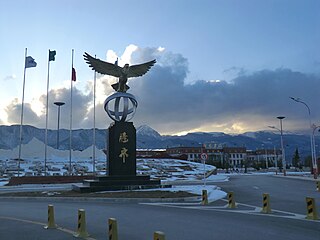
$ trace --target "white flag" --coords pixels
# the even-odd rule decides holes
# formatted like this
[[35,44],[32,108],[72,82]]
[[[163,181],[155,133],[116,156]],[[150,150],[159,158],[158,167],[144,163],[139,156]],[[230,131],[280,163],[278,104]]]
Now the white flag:
[[36,67],[37,65],[37,64],[34,59],[30,56],[27,56],[25,60],[25,68],[27,68]]

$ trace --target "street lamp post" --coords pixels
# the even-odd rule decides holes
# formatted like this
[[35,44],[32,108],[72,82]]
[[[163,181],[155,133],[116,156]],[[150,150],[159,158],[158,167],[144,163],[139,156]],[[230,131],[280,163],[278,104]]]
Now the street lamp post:
[[272,126],[269,126],[269,128],[275,129],[279,131],[280,132],[281,140],[281,147],[282,157],[283,173],[285,177],[286,175],[286,164],[284,148],[283,140],[283,136],[282,121],[285,117],[283,116],[278,116],[280,117],[276,117],[280,120],[280,129],[276,127]]
[[57,128],[57,149],[59,149],[59,136],[60,120],[60,107],[64,105],[66,103],[62,102],[54,102],[54,104],[58,106],[58,113]]
[[275,146],[274,147],[274,158],[275,162],[276,174],[277,176],[277,163],[278,159]]
[[314,156],[314,157],[316,161],[316,167],[314,169],[314,173],[317,175],[313,175],[316,177],[314,178],[317,178],[318,170],[318,166],[316,154],[316,150],[315,137],[315,130],[318,128],[320,128],[320,126],[316,126],[314,123],[312,126],[313,132],[312,134],[313,138],[314,150],[313,148]]
[[268,170],[269,169],[268,164],[268,155],[266,147],[265,149],[266,163],[266,169]]
[[311,122],[311,112],[309,106],[303,101],[299,98],[289,97],[294,101],[303,104],[307,108],[309,116],[309,122],[311,133],[310,131],[310,136],[311,152],[311,156],[312,160],[313,168],[314,179],[317,179],[317,165],[315,153],[315,144],[313,126]]
[[285,117],[283,116],[278,116],[280,117],[276,117],[280,120],[280,124],[281,138],[281,145],[282,153],[282,157],[283,173],[285,177],[286,175],[286,162],[284,149],[283,140],[283,136],[282,121]]
[[264,150],[265,156],[264,156],[266,164],[266,168],[268,171],[268,157],[267,150],[264,144],[262,144],[262,148],[264,148],[261,150]]
[[[274,155],[276,156],[275,159],[275,163],[276,173],[277,175],[277,171],[278,165],[277,167],[278,155],[276,154],[275,145],[274,148]],[[278,128],[274,126],[267,126],[270,128],[278,130],[280,133],[281,136],[281,130]],[[281,148],[283,146],[282,141],[282,136],[281,139]],[[283,159],[283,154],[282,157]],[[282,149],[281,151],[283,151]]]

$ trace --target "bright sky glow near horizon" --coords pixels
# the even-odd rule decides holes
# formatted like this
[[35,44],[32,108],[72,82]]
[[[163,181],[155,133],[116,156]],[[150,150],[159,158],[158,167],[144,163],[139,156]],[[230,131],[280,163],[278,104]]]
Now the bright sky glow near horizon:
[[[179,134],[196,131],[239,133],[250,131],[267,130],[270,125],[279,126],[276,116],[285,115],[284,128],[291,131],[308,131],[308,113],[306,107],[289,99],[290,96],[298,97],[307,103],[311,110],[312,123],[320,125],[319,99],[320,95],[320,1],[312,0],[157,0],[118,1],[100,0],[89,1],[81,0],[32,1],[14,0],[2,0],[0,4],[0,84],[0,124],[11,125],[20,123],[25,47],[38,64],[36,68],[27,68],[26,76],[24,123],[44,129],[47,80],[48,50],[57,50],[56,60],[50,63],[49,128],[56,129],[57,108],[52,102],[61,101],[67,102],[61,109],[61,127],[69,129],[70,117],[71,50],[75,50],[74,61],[77,77],[73,90],[73,128],[93,128],[93,93],[92,88],[93,72],[84,61],[82,56],[85,51],[105,61],[114,62],[118,56],[120,67],[127,63],[136,64],[156,59],[157,63],[145,76],[129,80],[130,92],[138,99],[138,109],[133,121],[136,127],[145,123],[162,134]],[[109,85],[116,82],[114,78],[98,75],[97,82],[96,127],[107,128],[111,122],[103,110],[103,100],[114,91]]]

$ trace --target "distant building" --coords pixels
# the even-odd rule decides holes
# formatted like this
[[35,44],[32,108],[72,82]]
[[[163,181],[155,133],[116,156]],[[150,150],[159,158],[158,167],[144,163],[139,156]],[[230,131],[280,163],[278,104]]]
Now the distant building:
[[201,161],[201,156],[200,158],[201,153],[207,153],[208,155],[208,162],[214,162],[219,161],[222,165],[223,161],[228,161],[230,165],[234,166],[239,165],[240,165],[242,160],[243,161],[246,157],[246,148],[242,147],[214,147],[207,146],[203,147],[179,147],[167,148],[166,150],[167,154],[173,157],[180,157],[185,156],[186,160],[193,161]]
[[251,151],[247,151],[247,157],[249,161],[254,162],[265,162],[267,161],[271,163],[271,164],[275,164],[276,161],[280,161],[282,158],[282,154],[281,150],[277,149],[257,149],[259,150]]
[[195,161],[200,160],[201,149],[203,148],[199,147],[174,147],[172,148],[167,148],[166,151],[167,154],[172,157],[184,158],[187,160],[191,161]]
[[[201,161],[200,153],[207,153],[208,157],[207,162],[214,165],[227,168],[232,167],[243,167],[244,165],[248,166],[263,165],[270,167],[270,166],[275,165],[275,162],[281,160],[281,150],[261,149],[255,151],[251,150],[247,150],[246,147],[231,147],[221,146],[207,144],[202,147],[177,147],[167,148],[166,152],[168,156],[184,159],[191,161]],[[266,161],[269,161],[267,166]]]
[[235,167],[241,167],[244,163],[244,162],[247,158],[247,151],[245,147],[224,147],[223,150],[224,156],[226,161],[228,161],[229,165]]
[[166,153],[166,149],[137,149],[136,152],[136,156],[139,158],[163,158],[168,157],[168,154]]

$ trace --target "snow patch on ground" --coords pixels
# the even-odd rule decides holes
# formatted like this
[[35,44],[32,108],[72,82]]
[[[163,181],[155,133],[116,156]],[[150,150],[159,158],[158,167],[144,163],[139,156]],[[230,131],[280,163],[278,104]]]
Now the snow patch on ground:
[[[203,189],[207,189],[209,201],[213,201],[225,197],[226,193],[217,188],[214,184],[214,182],[228,181],[228,176],[224,175],[211,175],[216,169],[214,166],[182,160],[174,159],[151,159],[137,159],[137,174],[150,175],[151,178],[161,179],[161,183],[174,185],[170,188],[156,189],[153,190],[174,191],[184,191],[196,194],[201,195]],[[44,171],[44,144],[35,138],[27,144],[22,146],[22,157],[23,161],[20,162],[20,176],[42,174]],[[69,150],[58,150],[47,146],[47,175],[64,175],[68,173],[69,159]],[[72,151],[72,166],[80,171],[87,172],[92,172],[93,168],[93,164],[92,155],[93,149],[90,147],[83,151]],[[18,148],[11,150],[4,150],[0,149],[0,167],[5,168],[17,168],[19,162],[15,160],[18,156]],[[100,150],[96,149],[96,173],[101,174],[105,174],[106,160],[105,154]],[[62,186],[54,184],[50,186],[40,185],[22,185],[18,188],[26,188],[23,190],[48,189],[59,189],[63,188],[70,189],[69,185]],[[3,186],[8,183],[8,178],[0,178],[0,191],[6,189],[15,188],[15,186]],[[204,176],[207,176],[206,181],[208,185],[204,186]]]
[[173,191],[175,192],[179,191],[183,191],[199,195],[202,195],[202,191],[205,190],[207,190],[208,198],[208,202],[212,202],[226,197],[227,193],[226,193],[216,186],[212,185],[200,186],[202,185],[188,185],[186,186],[174,186],[171,188],[164,188],[163,190],[169,191]]

